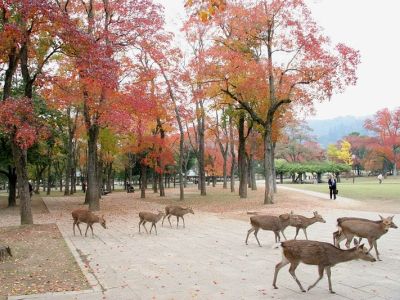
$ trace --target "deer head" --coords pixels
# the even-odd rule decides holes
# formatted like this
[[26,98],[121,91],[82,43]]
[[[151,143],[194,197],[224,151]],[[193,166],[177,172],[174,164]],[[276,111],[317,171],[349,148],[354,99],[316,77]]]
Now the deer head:
[[186,208],[186,209],[189,213],[194,214],[194,212],[192,208],[190,207]]
[[354,248],[358,259],[360,259],[371,262],[376,262],[376,259],[369,253],[368,249],[364,247],[364,244],[359,245],[358,241],[355,239],[354,240],[356,247]]
[[321,215],[319,215],[317,211],[315,211],[313,212],[314,216],[315,217],[317,222],[326,223],[326,222]]

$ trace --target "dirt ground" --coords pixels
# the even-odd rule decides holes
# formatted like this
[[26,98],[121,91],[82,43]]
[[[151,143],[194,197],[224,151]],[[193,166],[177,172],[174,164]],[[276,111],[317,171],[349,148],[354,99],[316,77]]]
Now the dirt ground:
[[[85,278],[65,242],[58,228],[55,224],[45,224],[29,226],[9,226],[19,224],[19,206],[7,208],[7,197],[0,197],[0,226],[5,226],[0,228],[0,244],[10,245],[13,256],[5,261],[0,263],[0,298],[5,295],[12,295],[31,294],[58,291],[69,291],[86,289],[88,285]],[[49,212],[41,197],[35,195],[32,200],[32,210],[35,223],[48,223],[52,221]]]
[[0,263],[0,295],[11,295],[32,294],[56,291],[69,291],[80,290],[88,288],[87,281],[69,250],[60,232],[55,224],[44,224],[40,225],[19,226],[3,227],[0,228],[0,237],[1,243],[11,246],[13,256]]

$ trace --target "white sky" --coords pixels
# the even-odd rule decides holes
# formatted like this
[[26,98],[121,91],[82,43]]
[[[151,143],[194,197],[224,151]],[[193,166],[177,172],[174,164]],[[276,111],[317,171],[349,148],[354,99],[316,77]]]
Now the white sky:
[[[331,100],[323,103],[315,103],[315,116],[311,116],[312,119],[327,119],[345,115],[362,116],[373,115],[376,111],[385,107],[392,108],[400,106],[400,78],[399,74],[400,66],[400,0],[382,0],[378,2],[370,0],[305,0],[311,9],[314,20],[325,30],[325,34],[331,38],[333,43],[342,42],[360,51],[361,57],[361,63],[358,68],[358,82],[356,86],[347,88],[343,94],[333,96]],[[183,0],[156,0],[165,6],[167,29],[180,35],[179,30],[181,26],[181,21],[184,17]]]

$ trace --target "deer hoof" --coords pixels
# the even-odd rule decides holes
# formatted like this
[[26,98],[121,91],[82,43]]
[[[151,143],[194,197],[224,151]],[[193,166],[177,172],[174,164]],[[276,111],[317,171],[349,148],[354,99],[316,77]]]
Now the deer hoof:
[[337,293],[332,290],[330,290],[331,295],[332,294],[336,294]]
[[275,285],[273,285],[274,289],[278,289],[279,288]]

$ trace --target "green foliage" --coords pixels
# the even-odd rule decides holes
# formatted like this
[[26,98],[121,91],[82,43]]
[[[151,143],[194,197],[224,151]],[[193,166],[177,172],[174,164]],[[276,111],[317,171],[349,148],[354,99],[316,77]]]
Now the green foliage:
[[315,173],[336,173],[347,172],[351,170],[350,166],[345,164],[332,162],[328,161],[322,162],[314,162],[294,163],[290,163],[283,160],[276,160],[275,163],[276,172],[284,174]]

